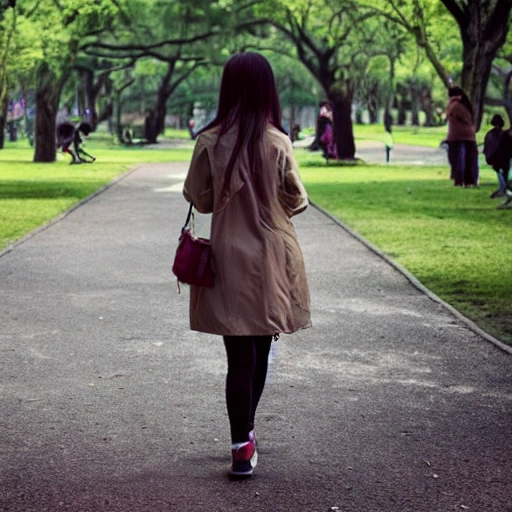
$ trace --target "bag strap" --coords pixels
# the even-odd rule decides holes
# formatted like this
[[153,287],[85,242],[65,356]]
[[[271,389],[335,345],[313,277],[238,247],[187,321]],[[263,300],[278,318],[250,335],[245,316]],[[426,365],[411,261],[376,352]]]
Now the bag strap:
[[189,209],[188,212],[185,223],[182,229],[186,229],[187,227],[188,226],[193,214],[193,203],[190,203]]
[[[182,232],[186,229],[190,222],[191,218],[193,218],[193,203],[190,203],[189,209],[187,215],[185,223],[182,229]],[[177,285],[178,293],[181,293],[181,288],[180,283],[178,277],[177,280]],[[193,230],[193,226],[191,230],[192,232]]]

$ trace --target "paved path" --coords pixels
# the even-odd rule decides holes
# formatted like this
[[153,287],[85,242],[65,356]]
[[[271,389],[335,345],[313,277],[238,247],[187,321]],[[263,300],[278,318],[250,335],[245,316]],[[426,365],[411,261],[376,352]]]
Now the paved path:
[[[394,144],[390,154],[390,164],[409,165],[443,165],[449,168],[446,149],[440,147],[434,148],[417,146],[413,146],[402,144]],[[357,141],[357,146],[356,157],[360,158],[370,163],[386,163],[386,154],[384,145],[379,141]]]
[[[390,159],[389,163],[392,165],[445,165],[448,170],[447,150],[441,147],[434,148],[401,144],[394,144],[390,154]],[[383,142],[371,140],[357,140],[356,157],[369,163],[386,164],[386,152]],[[308,148],[313,140],[312,137],[294,143],[295,147],[302,148]]]
[[255,477],[245,482],[230,482],[224,474],[229,462],[228,426],[223,393],[225,362],[220,338],[188,331],[187,287],[180,296],[170,270],[175,244],[187,208],[180,194],[185,164],[142,166],[52,225],[0,256],[0,511],[66,511],[79,512],[242,511],[325,512],[336,506],[343,512],[377,512],[512,511],[512,357],[487,341],[414,286],[404,276],[321,212],[311,208],[295,220],[306,260],[312,296],[313,328],[279,340],[256,424],[261,456]]

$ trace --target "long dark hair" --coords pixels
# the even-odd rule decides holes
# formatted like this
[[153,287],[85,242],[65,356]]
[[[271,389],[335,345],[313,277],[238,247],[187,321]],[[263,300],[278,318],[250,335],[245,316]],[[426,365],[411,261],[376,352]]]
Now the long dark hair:
[[461,102],[467,109],[471,115],[472,119],[474,119],[473,107],[469,98],[462,88],[456,85],[449,87],[448,93],[449,97],[460,96],[461,98]]
[[225,65],[222,76],[216,117],[205,127],[200,132],[219,126],[218,140],[232,128],[236,125],[237,135],[234,147],[226,168],[223,188],[225,194],[229,194],[229,185],[234,166],[242,151],[246,148],[248,160],[256,189],[259,197],[268,213],[269,198],[259,173],[263,163],[262,150],[262,140],[267,124],[270,123],[281,132],[286,133],[281,123],[281,110],[274,75],[270,64],[266,58],[260,54],[252,52],[234,54]]

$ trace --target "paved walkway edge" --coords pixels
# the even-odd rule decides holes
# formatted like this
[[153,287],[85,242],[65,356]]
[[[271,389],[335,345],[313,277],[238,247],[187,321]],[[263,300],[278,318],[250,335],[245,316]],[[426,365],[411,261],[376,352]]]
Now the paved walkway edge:
[[463,315],[452,306],[444,301],[423,285],[417,278],[382,251],[356,232],[354,231],[333,215],[315,203],[310,201],[311,205],[326,216],[335,223],[377,255],[384,260],[402,274],[413,286],[426,295],[435,302],[440,304],[458,319],[464,323],[467,327],[508,354],[512,355],[512,347],[499,340],[486,332],[479,327],[472,321]]
[[0,252],[0,258],[13,250],[17,246],[23,243],[39,233],[47,229],[62,220],[78,208],[128,176],[146,164],[139,164],[131,168],[114,178],[105,185],[90,195],[76,203],[70,208],[56,217],[39,227],[35,229],[2,250]]

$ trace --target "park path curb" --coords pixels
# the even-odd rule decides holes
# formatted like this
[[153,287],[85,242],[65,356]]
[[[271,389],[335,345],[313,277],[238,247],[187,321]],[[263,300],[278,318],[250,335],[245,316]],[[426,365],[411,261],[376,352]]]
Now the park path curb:
[[76,203],[70,208],[48,222],[30,232],[26,235],[0,251],[0,258],[12,251],[16,247],[20,245],[39,233],[47,229],[65,218],[74,211],[94,198],[99,195],[143,166],[148,164],[139,164],[129,169],[120,175],[114,178],[108,183],[90,195]]
[[310,201],[311,205],[356,239],[398,271],[416,288],[435,302],[441,305],[459,320],[463,322],[467,327],[508,354],[512,355],[512,347],[499,340],[483,330],[453,307],[447,303],[427,288],[412,274],[382,251],[330,213],[315,203]]

